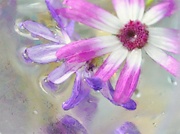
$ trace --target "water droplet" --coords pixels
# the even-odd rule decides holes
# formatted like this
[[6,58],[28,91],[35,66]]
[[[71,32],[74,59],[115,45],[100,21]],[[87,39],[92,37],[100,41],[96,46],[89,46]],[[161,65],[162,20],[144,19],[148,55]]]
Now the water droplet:
[[90,99],[86,100],[89,102],[87,103],[91,103],[94,102]]
[[34,110],[33,113],[37,115],[38,113],[38,111]]
[[153,122],[153,126],[156,127],[157,127],[157,123],[155,122]]
[[176,85],[178,84],[175,78],[171,76],[168,77],[168,82],[174,85],[174,86],[178,86]]
[[33,62],[28,56],[26,48],[22,53],[22,57],[25,62],[28,63],[33,63]]

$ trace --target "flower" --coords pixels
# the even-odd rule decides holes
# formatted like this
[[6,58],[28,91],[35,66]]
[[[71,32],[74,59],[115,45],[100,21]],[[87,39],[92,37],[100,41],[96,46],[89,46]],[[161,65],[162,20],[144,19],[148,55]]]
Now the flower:
[[94,28],[107,32],[111,33],[113,35],[92,38],[73,42],[67,45],[62,47],[57,51],[56,55],[59,60],[65,60],[69,63],[79,62],[78,63],[87,61],[99,56],[111,53],[108,57],[100,67],[97,71],[94,76],[100,79],[106,83],[120,67],[125,60],[125,64],[121,72],[115,87],[115,90],[113,94],[113,100],[118,103],[124,103],[128,102],[137,86],[139,77],[141,72],[142,54],[142,49],[156,62],[166,70],[174,76],[178,76],[179,74],[180,63],[175,59],[171,56],[166,54],[164,51],[173,53],[178,54],[180,49],[179,40],[179,30],[167,28],[157,27],[152,26],[158,22],[162,19],[169,16],[174,12],[175,8],[175,2],[172,0],[167,0],[160,3],[152,7],[147,11],[145,13],[145,5],[144,0],[112,0],[113,5],[117,14],[118,18],[106,11],[95,5],[90,3],[85,0],[64,0],[64,4],[68,7],[56,10],[57,13],[62,16],[82,23]]
[[[31,61],[37,63],[41,64],[45,64],[59,61],[56,55],[57,50],[63,46],[71,41],[71,39],[74,39],[74,21],[70,21],[70,22],[64,18],[60,16],[57,16],[56,12],[55,11],[56,8],[60,8],[62,7],[61,3],[56,1],[57,0],[46,0],[46,3],[49,10],[52,16],[57,23],[58,27],[61,28],[62,37],[58,35],[56,35],[46,27],[36,22],[29,20],[26,21],[21,23],[21,27],[26,29],[27,30],[35,37],[40,37],[45,39],[49,41],[51,43],[46,44],[42,44],[35,46],[30,47],[25,50],[25,52],[27,56],[26,58]],[[76,106],[89,95],[90,91],[90,88],[85,80],[86,77],[92,78],[91,77],[93,73],[93,68],[94,68],[93,64],[89,62],[75,63],[70,63],[64,62],[49,74],[43,83],[43,86],[50,88],[52,91],[56,89],[56,85],[61,84],[68,79],[71,75],[75,73],[76,77],[74,83],[71,96],[68,100],[63,103],[62,106],[64,110],[68,110],[73,108]],[[132,110],[136,109],[136,105],[134,101],[131,101],[127,103],[129,104],[122,104],[124,105],[118,104],[118,105],[130,110]],[[113,102],[111,98],[108,98],[111,102]],[[106,88],[107,91],[110,89]]]
[[[45,64],[58,61],[56,54],[57,50],[64,45],[70,42],[73,37],[74,31],[73,29],[74,25],[74,21],[72,21],[68,22],[68,20],[64,18],[59,16],[55,13],[55,9],[57,8],[61,8],[62,5],[61,5],[60,1],[52,0],[46,0],[46,3],[49,10],[52,16],[57,23],[58,27],[61,28],[62,37],[58,35],[56,35],[46,27],[36,22],[29,20],[22,22],[20,26],[24,28],[30,32],[34,37],[40,37],[45,39],[49,41],[49,43],[47,44],[41,44],[39,45],[26,48],[25,52],[29,60],[33,62],[41,64]],[[45,80],[44,86],[47,86],[54,90],[55,85],[63,83],[66,80],[73,74],[76,73],[76,78],[74,84],[72,95],[65,103],[64,101],[63,108],[64,110],[68,110],[79,104],[85,97],[89,94],[90,88],[85,88],[82,84],[83,77],[82,72],[77,70],[83,66],[84,66],[84,63],[80,63],[66,64],[66,62],[63,62],[63,63],[49,74]]]

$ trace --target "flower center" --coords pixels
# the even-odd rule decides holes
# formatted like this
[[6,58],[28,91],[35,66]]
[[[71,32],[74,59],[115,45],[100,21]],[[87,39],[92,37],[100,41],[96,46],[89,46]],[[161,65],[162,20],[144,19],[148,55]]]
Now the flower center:
[[120,29],[120,33],[117,36],[122,43],[123,45],[124,46],[130,51],[136,48],[140,48],[139,49],[145,46],[147,42],[149,36],[149,32],[146,28],[146,25],[145,25],[138,21],[131,21],[125,25],[124,28]]

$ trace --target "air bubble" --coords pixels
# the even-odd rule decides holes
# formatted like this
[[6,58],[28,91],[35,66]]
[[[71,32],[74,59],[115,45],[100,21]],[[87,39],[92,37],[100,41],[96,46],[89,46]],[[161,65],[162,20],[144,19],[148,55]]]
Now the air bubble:
[[155,121],[153,124],[154,127],[157,127],[157,123]]
[[38,112],[39,111],[34,110],[33,113],[34,114],[36,114],[37,116]]
[[45,77],[41,79],[39,84],[40,84],[41,89],[47,94],[56,92],[58,89],[58,85],[55,84],[48,80],[47,77]]
[[135,91],[135,96],[138,98],[142,97],[141,96],[141,94],[137,88]]
[[178,83],[177,82],[175,78],[171,76],[169,78],[168,76],[168,81],[169,83],[175,85],[173,86],[177,86]]
[[33,63],[33,62],[28,56],[26,48],[24,51],[23,49],[22,56],[23,60],[27,63]]

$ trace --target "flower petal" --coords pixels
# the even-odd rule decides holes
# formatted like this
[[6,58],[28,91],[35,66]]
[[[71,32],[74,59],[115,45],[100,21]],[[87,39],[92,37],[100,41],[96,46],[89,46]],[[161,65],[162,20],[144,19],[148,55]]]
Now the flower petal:
[[134,124],[130,122],[125,122],[124,124],[117,129],[116,130],[114,134],[142,134],[140,132]]
[[75,62],[73,61],[80,62],[81,62],[89,60],[95,57],[100,56],[104,54],[108,53],[114,50],[118,47],[119,47],[120,43],[116,36],[104,36],[100,37],[92,38],[90,39],[77,41],[69,44],[65,46],[58,50],[56,56],[57,54],[58,59],[69,59],[69,62]]
[[113,97],[114,91],[114,90],[110,82],[111,81],[103,82],[100,78],[94,77],[92,78],[86,78],[86,81],[88,85],[92,88],[97,91],[98,90],[100,91],[102,95],[112,103],[118,106],[121,106],[128,110],[135,110],[137,105],[136,105],[135,101],[131,100],[131,99],[126,103],[119,103],[114,101],[112,95]]
[[148,43],[151,45],[153,45],[159,48],[169,52],[178,53],[176,54],[180,53],[180,32],[179,30],[163,28],[149,28],[149,39]]
[[41,24],[39,24],[39,23],[28,20],[24,22],[22,22],[22,26],[34,35],[37,36],[39,36],[51,41],[56,42],[54,43],[59,43],[60,41],[49,29]]
[[89,94],[90,90],[90,89],[86,84],[84,81],[83,75],[84,74],[80,71],[76,73],[76,79],[75,79],[72,93],[71,97],[65,102],[64,102],[62,107],[63,107],[64,110],[68,110],[75,107],[77,105]]
[[58,9],[62,8],[62,3],[58,0],[45,0],[45,2],[47,6],[47,8],[48,8],[50,13],[53,18],[57,23],[57,25],[61,28],[63,28],[64,27],[63,18],[59,16],[56,12],[56,9]]
[[87,78],[85,79],[88,85],[95,90],[99,90],[102,89],[103,85],[101,79],[94,77],[96,78]]
[[25,51],[29,59],[30,59],[34,62],[43,64],[57,61],[56,53],[59,48],[63,46],[62,45],[54,44],[43,44],[41,45],[33,46],[29,48],[28,47]]
[[113,5],[119,18],[124,24],[131,20],[141,20],[143,16],[144,12],[145,4],[144,5],[144,0],[113,0],[112,3],[113,1]]
[[141,49],[135,49],[128,55],[127,60],[124,67],[121,72],[118,80],[116,84],[116,86],[113,98],[115,99],[113,100],[119,103],[124,103],[128,102],[131,97],[133,93],[136,88],[138,81],[140,73],[140,69],[142,58],[142,56]]
[[151,25],[157,23],[159,21],[163,18],[171,15],[172,13],[173,12],[174,12],[176,6],[174,5],[176,4],[174,0],[166,0],[166,1],[154,6],[155,7],[152,7],[149,11],[148,10],[145,14],[142,20],[142,22],[146,24],[147,25]]
[[[57,14],[56,10],[59,9],[63,8],[62,7],[62,5],[61,1],[57,0],[45,0],[47,7],[49,10],[51,14],[51,15],[55,21],[56,21],[58,26],[59,26],[60,29],[61,27],[62,33],[64,29],[66,33],[71,37],[72,37],[72,35],[74,32],[74,26],[75,22],[71,20],[72,21],[69,21],[65,18]],[[64,36],[64,33],[63,34]]]
[[109,80],[116,71],[117,71],[121,64],[124,60],[126,57],[128,53],[128,50],[123,47],[121,47],[121,48],[111,53],[110,55],[100,67],[96,73],[95,72],[95,76],[103,80],[104,81],[105,81]]
[[82,66],[84,65],[84,63],[76,64],[71,64],[63,63],[62,65],[54,70],[48,75],[47,80],[52,82],[56,84],[59,84],[63,82],[67,79]]
[[176,76],[180,76],[180,62],[179,62],[175,59],[172,57],[168,55],[164,52],[158,48],[154,46],[150,45],[148,45],[144,47],[145,50],[148,55],[155,61],[165,69],[173,75]]
[[131,99],[125,103],[118,102],[114,101],[113,97],[114,93],[114,90],[110,82],[111,81],[108,81],[103,84],[103,88],[100,90],[101,94],[111,102],[116,105],[119,106],[123,107],[128,110],[135,110],[137,106],[135,101],[134,101]]
[[69,7],[67,8],[57,10],[58,13],[63,16],[69,19],[73,19],[74,20],[85,24],[92,27],[108,32],[115,34],[117,34],[118,33],[121,26],[121,24],[119,20],[114,16],[108,12],[95,5],[88,2],[84,0],[65,0],[64,3],[65,4]]

